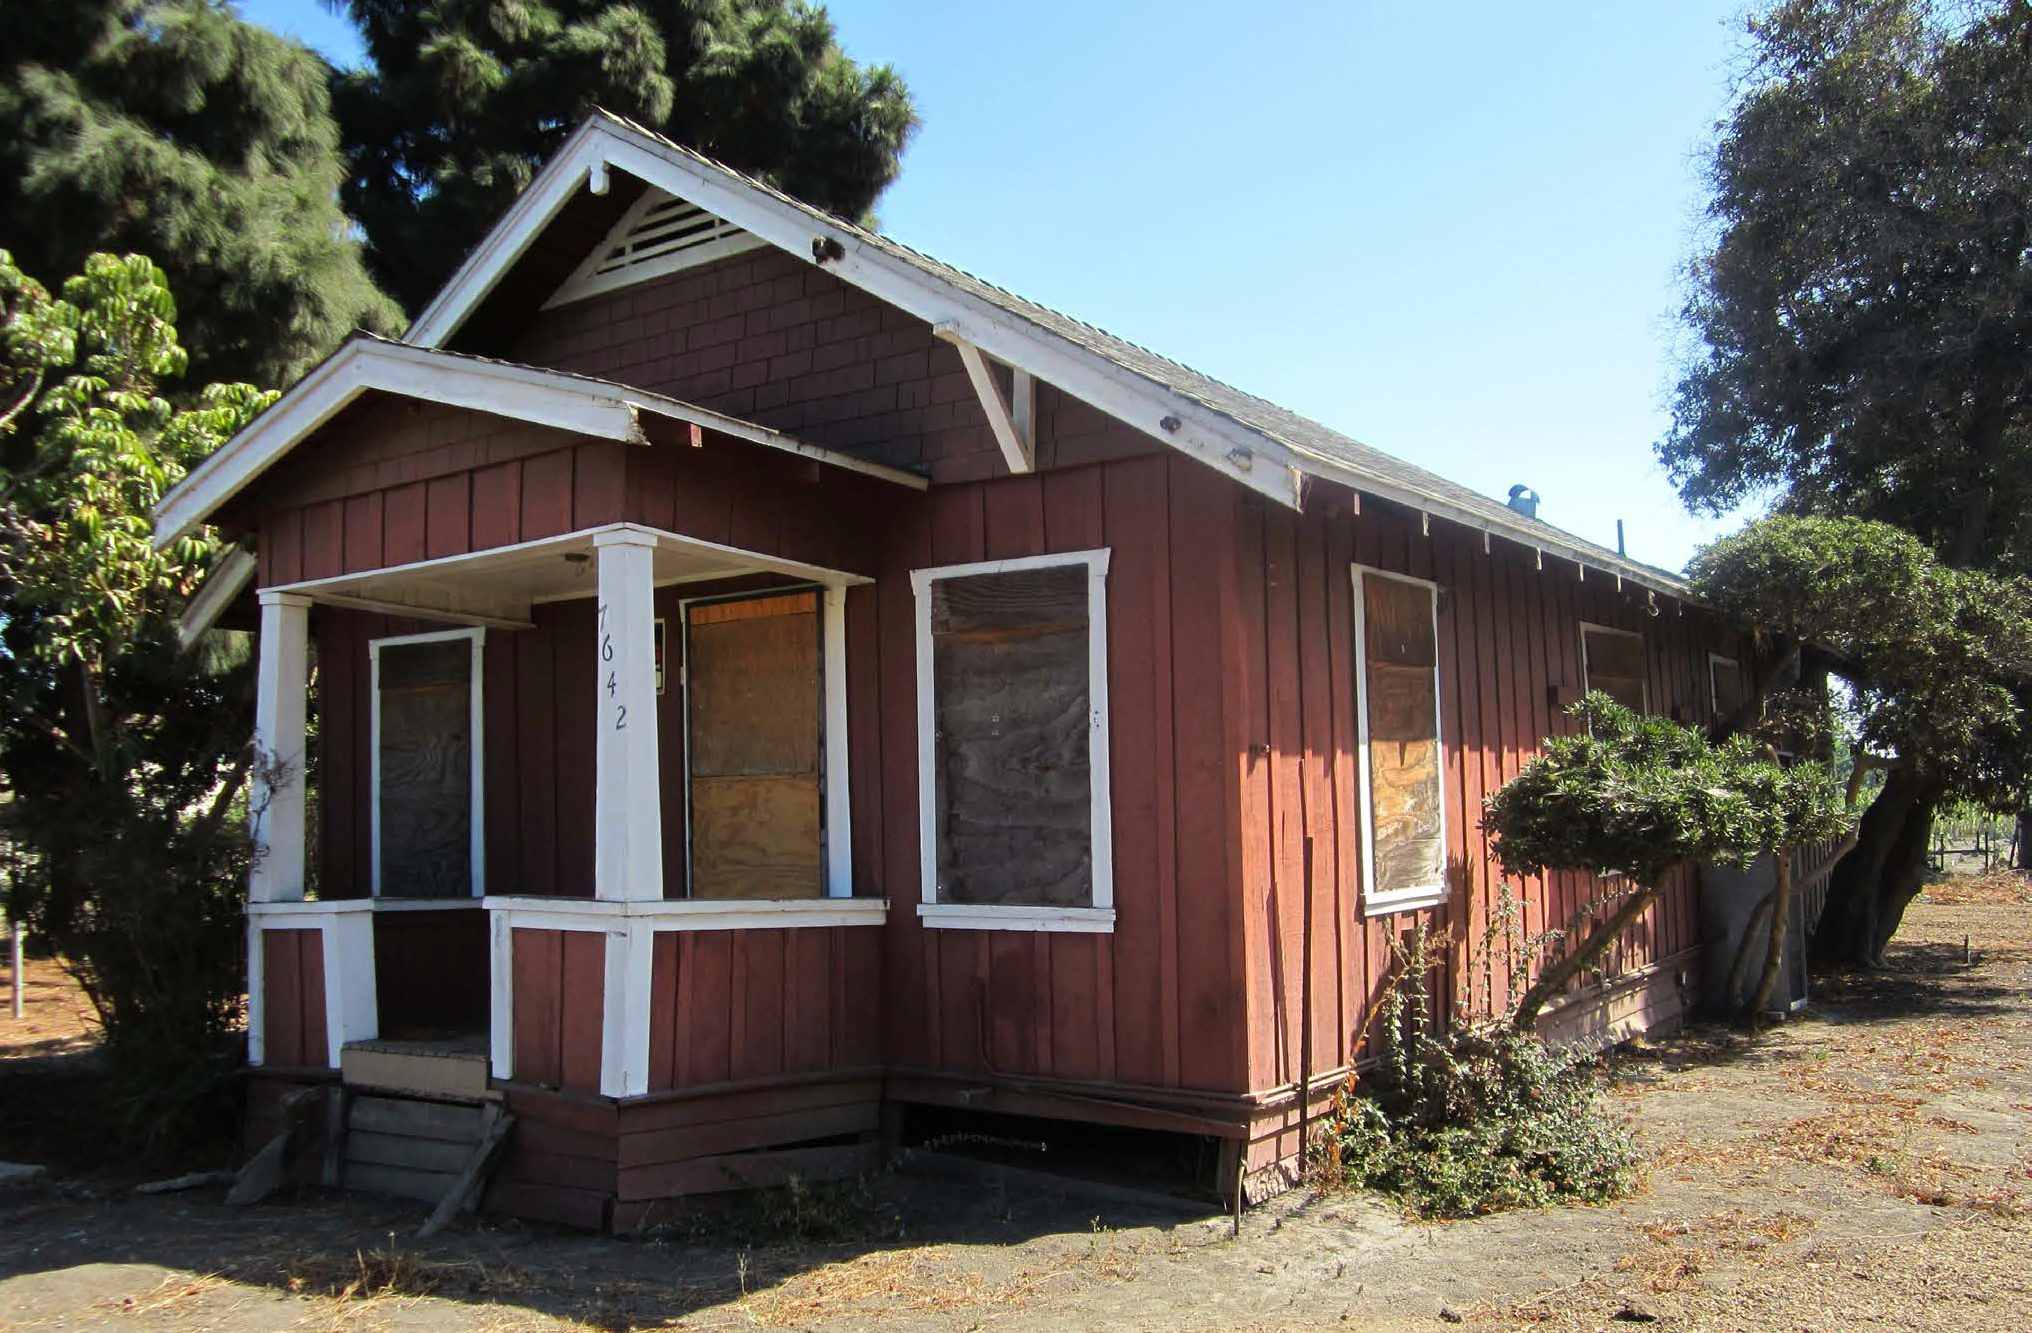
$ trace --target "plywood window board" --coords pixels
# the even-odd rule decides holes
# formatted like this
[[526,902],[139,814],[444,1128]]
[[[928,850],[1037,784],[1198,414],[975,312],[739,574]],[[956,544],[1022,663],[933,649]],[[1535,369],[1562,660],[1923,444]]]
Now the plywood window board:
[[1641,633],[1582,623],[1584,689],[1606,693],[1616,702],[1641,715],[1649,712],[1646,643]]
[[817,591],[804,590],[688,604],[685,613],[686,746],[690,827],[690,891],[693,898],[774,900],[821,897],[824,893],[824,832],[821,815],[822,773],[820,602]]
[[1709,654],[1712,716],[1716,722],[1726,720],[1741,706],[1748,694],[1743,672],[1739,660],[1720,654]]
[[465,898],[479,892],[482,881],[478,832],[481,828],[479,662],[482,630],[460,630],[377,640],[370,644],[373,686],[372,831],[375,894],[392,898]]
[[1437,652],[1437,587],[1431,583],[1358,566],[1354,570],[1359,702],[1361,796],[1365,813],[1364,902],[1369,912],[1400,911],[1435,904],[1446,897],[1444,788]]
[[924,841],[924,917],[929,924],[968,928],[1109,929],[1113,920],[1106,789],[1105,624],[1105,550],[918,571],[921,831]]

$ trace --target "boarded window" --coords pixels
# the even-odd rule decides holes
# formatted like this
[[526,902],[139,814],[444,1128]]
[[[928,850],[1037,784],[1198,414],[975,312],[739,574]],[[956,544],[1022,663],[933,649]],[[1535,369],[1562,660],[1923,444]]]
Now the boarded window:
[[934,782],[932,813],[936,851],[936,901],[943,903],[1067,907],[1094,906],[1089,567],[1085,562],[936,579],[929,584]]
[[787,899],[823,896],[822,872],[819,599],[815,592],[799,592],[691,605],[686,612],[686,691],[690,810],[691,892],[694,898]]
[[1586,625],[1583,629],[1585,689],[1607,694],[1618,703],[1640,714],[1648,712],[1647,669],[1644,639],[1637,633]]
[[1740,707],[1746,698],[1746,693],[1742,670],[1737,660],[1712,654],[1710,663],[1713,715],[1716,722],[1724,721]]
[[464,897],[474,892],[472,854],[473,811],[472,734],[473,640],[463,637],[422,642],[385,642],[377,646],[379,894],[392,897]]
[[1374,899],[1442,896],[1444,891],[1444,822],[1436,647],[1436,602],[1432,587],[1370,571],[1360,571],[1358,606],[1362,629],[1361,714],[1364,727],[1364,773],[1370,842],[1368,895]]

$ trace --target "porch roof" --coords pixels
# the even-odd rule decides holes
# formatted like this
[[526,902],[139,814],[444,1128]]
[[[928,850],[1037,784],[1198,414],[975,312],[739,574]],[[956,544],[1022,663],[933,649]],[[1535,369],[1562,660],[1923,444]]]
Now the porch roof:
[[373,570],[271,586],[262,592],[298,595],[322,605],[503,629],[532,628],[531,611],[536,604],[594,596],[598,589],[595,549],[604,534],[627,533],[653,541],[653,584],[663,586],[758,574],[776,574],[833,587],[870,583],[868,576],[755,552],[630,523],[613,523],[522,543]]
[[812,445],[764,426],[631,386],[568,372],[391,341],[358,332],[184,478],[157,504],[154,541],[161,548],[187,534],[356,399],[372,391],[433,402],[627,443],[647,444],[639,416],[647,413],[920,490],[928,485],[926,478]]

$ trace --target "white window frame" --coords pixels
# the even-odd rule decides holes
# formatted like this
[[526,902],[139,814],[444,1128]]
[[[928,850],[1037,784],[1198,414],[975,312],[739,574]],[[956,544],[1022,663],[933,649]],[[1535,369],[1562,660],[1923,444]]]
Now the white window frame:
[[[911,576],[915,598],[921,901],[916,909],[925,926],[935,928],[1112,933],[1116,917],[1113,901],[1106,586],[1111,548],[914,569]],[[1089,770],[1092,904],[1084,907],[945,903],[938,900],[935,713],[930,586],[940,580],[1036,570],[1080,564],[1088,569]]]
[[[1354,659],[1356,686],[1358,800],[1360,804],[1362,895],[1364,916],[1377,916],[1430,908],[1443,904],[1450,895],[1445,866],[1449,822],[1447,814],[1443,696],[1438,659],[1439,583],[1375,566],[1357,563],[1350,565],[1353,594]],[[1435,739],[1440,771],[1440,818],[1439,839],[1442,852],[1438,882],[1382,893],[1375,891],[1375,826],[1369,746],[1369,688],[1366,649],[1366,614],[1363,581],[1366,574],[1426,588],[1430,601],[1434,654],[1433,666]]]
[[690,694],[690,609],[697,605],[806,593],[816,593],[820,668],[820,779],[822,900],[853,898],[845,639],[845,587],[818,582],[803,582],[678,599],[675,639],[681,664],[673,677],[669,667],[670,631],[666,629],[666,684],[674,679],[680,717],[682,780],[684,786],[682,851],[684,899],[664,901],[745,902],[752,904],[795,904],[811,900],[801,898],[757,900],[698,900],[693,898]]
[[1642,715],[1652,716],[1652,704],[1650,693],[1648,643],[1643,633],[1587,621],[1580,621],[1580,639],[1583,682],[1583,694],[1593,689],[1588,651],[1588,638],[1590,631],[1638,640],[1644,665],[1644,673],[1640,679],[1643,700]]
[[1719,703],[1718,692],[1715,687],[1715,669],[1717,665],[1725,663],[1737,671],[1739,686],[1744,684],[1740,659],[1721,653],[1709,652],[1708,660],[1711,718],[1716,724],[1724,720]]
[[369,643],[370,667],[370,817],[371,894],[378,899],[382,894],[381,757],[380,659],[383,647],[461,640],[470,641],[470,803],[470,895],[476,899],[485,895],[484,702],[483,666],[484,626],[371,639]]

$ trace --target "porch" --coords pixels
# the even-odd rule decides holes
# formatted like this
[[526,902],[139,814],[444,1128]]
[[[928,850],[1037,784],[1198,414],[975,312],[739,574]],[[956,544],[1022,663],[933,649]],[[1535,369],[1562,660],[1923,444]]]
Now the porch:
[[[874,1002],[882,899],[853,897],[847,760],[846,593],[867,576],[625,521],[480,551],[262,587],[255,838],[261,850],[249,881],[250,1064],[301,1070],[379,1068],[403,1053],[389,1041],[423,1041],[413,1055],[476,1038],[492,1084],[626,1099],[693,1085],[874,1064],[873,1032],[850,1039],[836,1027]],[[323,894],[307,897],[307,694],[314,637],[319,647]],[[532,646],[550,666],[549,679],[488,697]],[[365,844],[365,874],[338,875],[343,839]],[[776,1011],[773,1039],[742,1010],[744,996]],[[776,1060],[736,1058],[736,1025]],[[548,838],[550,873],[534,874],[531,838]],[[817,1018],[786,1018],[801,986]],[[364,750],[367,773],[347,772],[347,758]],[[426,1082],[410,1091],[456,1096]]]

